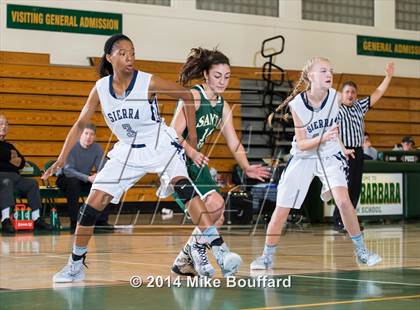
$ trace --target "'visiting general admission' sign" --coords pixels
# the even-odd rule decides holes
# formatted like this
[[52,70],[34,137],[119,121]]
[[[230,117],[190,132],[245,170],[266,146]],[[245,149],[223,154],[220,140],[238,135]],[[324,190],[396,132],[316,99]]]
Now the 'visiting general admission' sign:
[[122,14],[121,14],[75,10],[19,5],[7,4],[7,28],[38,30],[61,32],[67,32],[93,34],[106,35],[111,35],[117,33],[122,33]]

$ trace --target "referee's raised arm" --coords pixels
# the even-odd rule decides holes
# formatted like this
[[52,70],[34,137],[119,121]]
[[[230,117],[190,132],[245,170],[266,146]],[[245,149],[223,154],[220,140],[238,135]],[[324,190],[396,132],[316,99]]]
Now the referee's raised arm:
[[385,69],[385,77],[383,81],[371,95],[370,106],[372,106],[381,98],[388,88],[394,73],[394,64],[395,63],[392,62],[388,63]]
[[[385,71],[386,75],[384,79],[381,83],[370,96],[361,99],[357,99],[357,85],[352,81],[348,81],[343,84],[342,91],[342,104],[339,111],[340,129],[340,133],[342,141],[346,149],[354,151],[354,158],[348,158],[349,173],[348,176],[348,188],[350,197],[354,207],[356,208],[359,198],[362,184],[363,162],[363,151],[364,133],[365,129],[364,120],[365,115],[368,111],[383,95],[387,89],[394,73],[394,63],[391,62],[386,65]],[[338,209],[334,209],[334,229],[338,231],[345,231]]]

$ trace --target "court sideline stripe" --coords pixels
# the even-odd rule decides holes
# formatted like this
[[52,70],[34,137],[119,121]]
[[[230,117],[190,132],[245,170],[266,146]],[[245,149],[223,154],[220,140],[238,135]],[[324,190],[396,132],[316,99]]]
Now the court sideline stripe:
[[296,308],[315,307],[319,307],[333,305],[348,304],[368,302],[377,302],[394,300],[409,299],[416,299],[420,298],[420,295],[408,295],[406,296],[399,296],[389,297],[375,298],[365,299],[353,300],[341,301],[337,301],[318,303],[307,304],[289,305],[271,307],[249,308],[243,308],[243,310],[272,310],[283,309]]
[[369,280],[355,279],[345,278],[325,277],[319,276],[299,275],[291,275],[292,277],[309,278],[317,279],[336,280],[340,281],[359,282],[371,283],[386,284],[391,284],[409,286],[420,286],[420,283],[409,283],[399,282],[383,281]]

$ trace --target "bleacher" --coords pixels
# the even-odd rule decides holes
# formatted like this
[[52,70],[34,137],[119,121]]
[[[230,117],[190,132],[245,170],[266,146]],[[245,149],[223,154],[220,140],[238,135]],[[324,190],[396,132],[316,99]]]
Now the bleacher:
[[[96,68],[99,58],[94,57],[90,59],[92,65],[87,67],[56,65],[50,64],[49,55],[45,54],[12,52],[0,52],[0,113],[5,114],[9,121],[10,128],[7,140],[14,144],[26,158],[42,168],[47,161],[57,158],[67,133],[77,117],[94,83],[98,79]],[[370,134],[373,145],[380,150],[390,149],[405,135],[411,135],[416,141],[420,141],[420,79],[394,77],[386,94],[366,116],[366,129]],[[234,118],[234,125],[240,136],[241,122],[240,95],[240,79],[261,79],[260,68],[233,67],[229,88],[224,96],[232,106]],[[223,137],[216,130],[203,152],[210,152],[210,164],[228,179],[235,163]],[[143,61],[136,61],[136,67],[141,70],[155,74],[167,80],[176,81],[182,64],[173,62]],[[156,175],[147,175],[133,188],[126,195],[125,201],[156,201],[155,191]],[[339,81],[353,80],[359,85],[359,96],[370,95],[382,80],[384,76],[375,76],[348,74],[335,74],[335,88]],[[97,111],[92,121],[98,126],[97,140],[105,150],[109,150],[115,140],[106,126],[100,111]],[[175,100],[159,95],[160,112],[166,123],[170,125],[175,107]],[[296,71],[288,71],[288,77],[292,80],[297,80],[300,73]],[[213,148],[212,143],[217,143]]]

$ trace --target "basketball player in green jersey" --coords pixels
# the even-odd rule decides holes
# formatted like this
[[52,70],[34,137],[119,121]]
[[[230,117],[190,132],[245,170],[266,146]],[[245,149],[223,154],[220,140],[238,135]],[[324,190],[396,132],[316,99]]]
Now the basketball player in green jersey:
[[[207,210],[216,227],[220,227],[224,220],[224,200],[219,192],[219,188],[211,176],[208,165],[209,158],[200,152],[205,143],[216,128],[220,129],[231,152],[247,176],[262,181],[270,176],[269,169],[260,165],[250,165],[243,147],[234,129],[231,109],[221,95],[227,87],[231,73],[229,60],[224,54],[217,50],[209,50],[201,48],[193,48],[180,73],[180,81],[182,85],[187,85],[191,80],[204,79],[204,83],[192,87],[191,91],[194,97],[196,112],[197,150],[192,147],[184,140],[183,144],[188,158],[187,163],[188,173],[205,204]],[[241,260],[237,254],[229,252],[229,248],[220,236],[209,245],[224,276],[234,275],[240,266]],[[195,267],[190,254],[190,249],[197,242],[195,236],[201,234],[197,226],[192,235],[177,257],[172,268],[173,272],[182,275],[196,275]],[[179,102],[172,124],[179,136],[187,137],[186,121],[184,116],[181,112],[183,103]],[[219,259],[217,254],[222,251],[232,254],[224,256],[224,262]]]

